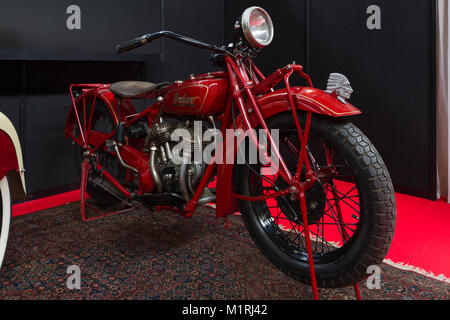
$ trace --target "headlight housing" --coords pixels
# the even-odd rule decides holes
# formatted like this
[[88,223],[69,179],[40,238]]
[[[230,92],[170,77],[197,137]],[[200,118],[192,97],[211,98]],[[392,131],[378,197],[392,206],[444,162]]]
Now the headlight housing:
[[254,6],[246,9],[243,14],[241,18],[241,24],[243,33],[246,39],[251,46],[255,48],[260,49],[267,46],[272,42],[274,34],[274,29],[272,21],[268,13],[263,9],[259,7]]

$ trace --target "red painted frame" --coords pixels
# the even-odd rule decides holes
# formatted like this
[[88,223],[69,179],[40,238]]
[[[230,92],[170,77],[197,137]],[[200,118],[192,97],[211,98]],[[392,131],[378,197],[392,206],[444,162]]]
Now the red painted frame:
[[[222,121],[222,133],[225,138],[227,129],[232,127],[232,101],[237,105],[240,115],[235,121],[238,127],[248,130],[252,142],[259,146],[257,136],[251,129],[259,126],[265,130],[274,155],[279,161],[280,166],[279,175],[289,184],[290,188],[264,197],[266,199],[278,197],[282,194],[299,193],[299,200],[302,193],[313,186],[317,180],[306,156],[306,149],[312,114],[318,113],[337,117],[362,113],[350,104],[344,104],[335,97],[313,87],[312,81],[300,65],[289,65],[276,71],[266,78],[250,59],[241,57],[237,59],[226,56],[225,60],[229,82],[230,94],[224,112],[220,117]],[[117,125],[121,120],[127,126],[147,116],[149,123],[153,122],[163,103],[157,102],[138,115],[128,100],[122,101],[120,121],[117,114],[118,103],[109,90],[109,85],[101,84],[74,84],[69,88],[74,106],[68,118],[66,126],[66,136],[70,137],[91,156],[100,148],[105,149],[106,141],[114,137],[115,130],[109,136],[90,131],[94,106],[97,99],[102,99],[114,116]],[[280,112],[291,112],[298,130],[301,147],[297,172],[292,176],[271,136],[265,120]],[[217,217],[223,217],[237,210],[235,199],[259,202],[261,197],[248,197],[233,193],[232,183],[233,165],[218,164],[218,188],[225,192],[218,192],[217,202],[228,202],[228,205],[218,206]],[[131,146],[119,146],[124,161],[139,170],[140,180],[144,183],[139,189],[139,195],[154,190],[146,155]],[[199,199],[216,165],[214,163],[208,166],[192,199],[186,204],[184,216],[191,217],[195,210]],[[307,81],[309,87],[290,88],[290,78],[295,72]],[[131,199],[131,193],[110,175],[104,177],[119,189],[124,196]],[[307,113],[305,129],[301,128],[297,113],[298,109]],[[273,92],[273,87],[283,80],[286,89]],[[300,182],[300,171],[304,164],[306,168],[306,181]],[[74,136],[74,118],[81,133],[79,137]],[[74,88],[83,90],[82,96],[75,100]],[[91,114],[86,114],[86,101],[92,103]],[[245,64],[250,65],[251,75],[246,68]],[[224,73],[220,72],[220,77],[224,77]],[[247,105],[244,101],[244,95],[247,99]],[[224,144],[231,143],[225,139]]]

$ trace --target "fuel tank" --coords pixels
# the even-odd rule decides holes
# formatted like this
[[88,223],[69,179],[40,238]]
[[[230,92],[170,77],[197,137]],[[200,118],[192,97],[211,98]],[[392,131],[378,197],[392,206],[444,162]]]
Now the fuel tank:
[[164,109],[165,113],[174,114],[183,114],[207,116],[219,114],[224,112],[229,92],[229,81],[227,73],[223,72],[215,72],[192,77],[188,80],[175,82],[167,92],[164,97]]

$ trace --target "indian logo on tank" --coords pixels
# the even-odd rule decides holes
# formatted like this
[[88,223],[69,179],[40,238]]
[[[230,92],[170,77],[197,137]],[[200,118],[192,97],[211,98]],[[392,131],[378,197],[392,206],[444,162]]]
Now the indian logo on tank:
[[186,94],[182,95],[181,95],[178,93],[176,93],[173,98],[173,104],[176,105],[180,105],[196,107],[196,102],[201,103],[201,98],[197,96],[191,97],[187,96]]

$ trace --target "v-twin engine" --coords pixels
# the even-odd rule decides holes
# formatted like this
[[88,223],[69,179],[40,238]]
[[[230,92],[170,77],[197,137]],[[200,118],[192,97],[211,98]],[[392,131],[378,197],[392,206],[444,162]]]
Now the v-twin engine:
[[[206,166],[205,162],[197,163],[194,160],[194,152],[199,150],[202,151],[208,143],[202,142],[203,131],[201,134],[194,134],[194,128],[187,123],[183,123],[173,119],[166,119],[152,127],[148,135],[147,140],[150,145],[150,169],[155,185],[156,192],[161,193],[175,193],[180,195],[188,202],[195,192],[204,173]],[[206,188],[199,200],[200,205],[206,204],[215,201],[216,196]],[[172,134],[177,130],[185,133],[179,141],[173,141]],[[181,154],[176,154],[180,150],[184,152]],[[202,126],[202,128],[207,128],[207,126]]]

